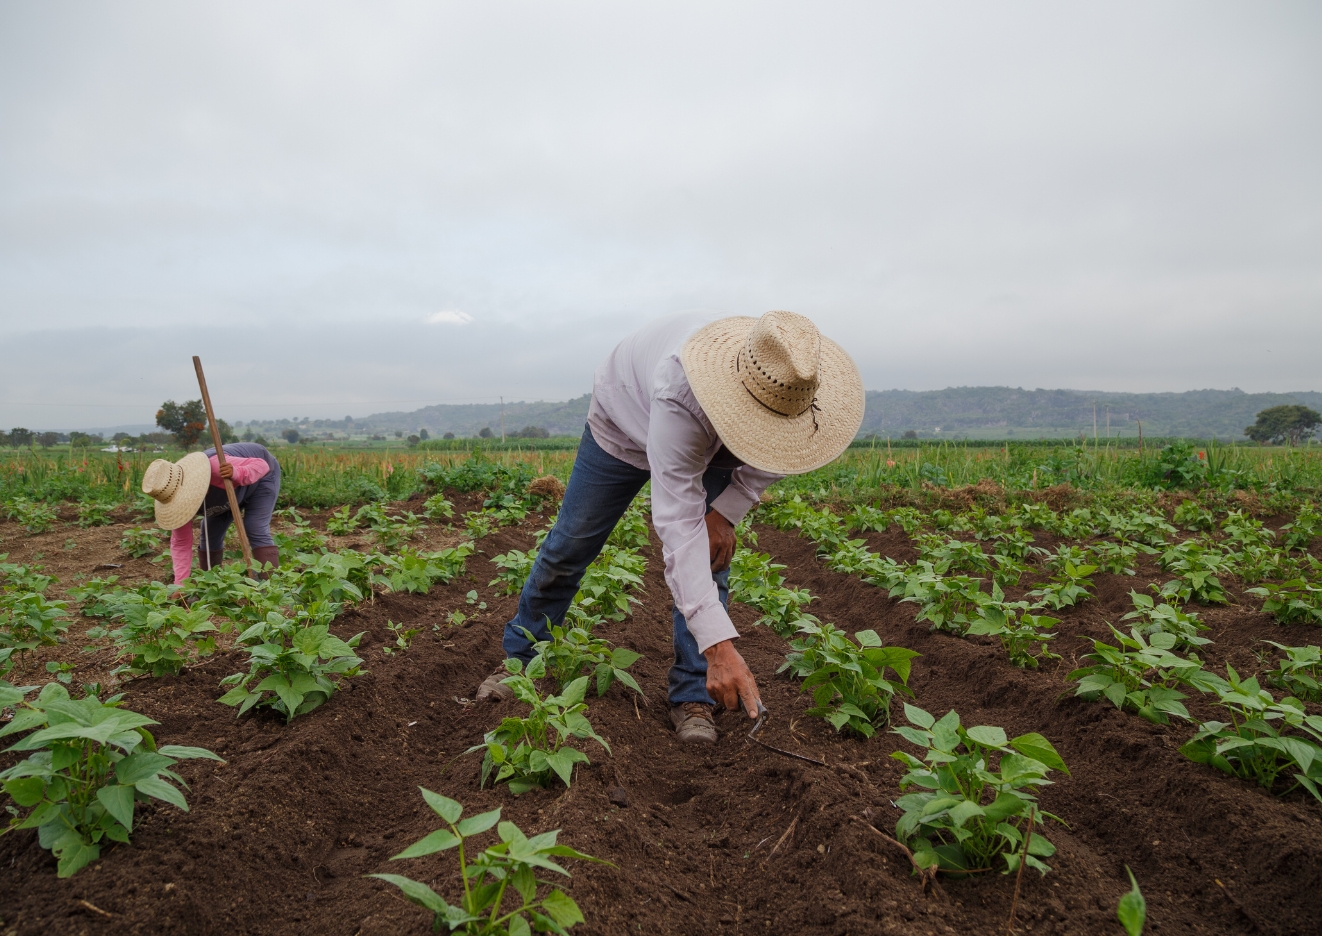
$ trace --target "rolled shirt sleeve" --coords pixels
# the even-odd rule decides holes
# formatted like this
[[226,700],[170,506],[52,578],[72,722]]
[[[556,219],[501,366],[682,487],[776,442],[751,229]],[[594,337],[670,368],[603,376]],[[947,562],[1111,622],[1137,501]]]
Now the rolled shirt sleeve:
[[652,519],[662,542],[666,582],[701,651],[721,641],[739,636],[719,599],[717,586],[711,576],[709,544],[705,521],[706,501],[701,479],[705,469],[705,453],[709,448],[708,432],[701,422],[678,401],[657,398],[651,405],[648,439],[648,454],[652,475]]
[[[231,465],[233,469],[232,482],[237,486],[244,486],[255,483],[269,472],[270,467],[264,459],[251,457],[231,456],[227,455],[227,463]],[[224,487],[223,481],[219,473],[219,462],[217,456],[213,454],[210,458],[211,472],[211,484],[216,487]]]
[[749,511],[760,502],[761,494],[773,483],[784,476],[769,473],[744,465],[734,470],[730,484],[712,503],[712,508],[734,525],[741,523]]

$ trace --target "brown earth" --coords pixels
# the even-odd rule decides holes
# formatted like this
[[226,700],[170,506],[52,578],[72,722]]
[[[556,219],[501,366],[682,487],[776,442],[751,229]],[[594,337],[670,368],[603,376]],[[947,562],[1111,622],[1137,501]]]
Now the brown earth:
[[[618,686],[590,705],[593,723],[612,746],[613,758],[594,744],[573,785],[512,797],[504,788],[478,790],[479,756],[462,754],[516,704],[474,706],[465,700],[501,659],[498,636],[516,601],[493,593],[491,555],[528,546],[541,517],[483,539],[465,577],[426,595],[381,595],[340,617],[334,629],[344,637],[362,631],[368,670],[317,711],[288,725],[270,714],[242,718],[216,702],[219,678],[240,668],[240,654],[221,654],[178,677],[131,682],[126,704],[159,720],[162,742],[207,746],[227,763],[185,762],[192,811],[143,806],[131,845],[110,848],[99,862],[64,882],[30,830],[0,838],[0,933],[385,934],[429,932],[428,915],[364,874],[386,870],[422,879],[452,898],[458,889],[453,864],[439,858],[390,863],[388,857],[439,825],[416,791],[420,785],[459,799],[470,813],[498,807],[528,833],[560,828],[562,841],[615,865],[574,864],[567,887],[588,917],[575,933],[699,933],[922,934],[1005,931],[1015,881],[997,874],[943,884],[925,895],[902,853],[865,825],[892,832],[901,766],[887,756],[903,743],[886,733],[868,741],[847,740],[804,712],[809,703],[791,680],[775,674],[787,647],[745,607],[733,608],[742,652],[758,676],[771,713],[763,740],[827,761],[823,769],[745,743],[746,720],[725,713],[718,745],[696,749],[675,742],[665,715],[665,676],[670,654],[669,601],[658,548],[651,546],[643,602],[629,621],[607,626],[606,636],[645,655],[633,668],[648,697],[641,705]],[[1150,933],[1318,933],[1322,900],[1322,809],[1299,794],[1281,799],[1184,759],[1176,750],[1193,728],[1155,726],[1103,704],[1073,699],[1063,677],[1095,636],[1129,607],[1126,591],[1162,579],[1149,564],[1134,578],[1100,575],[1095,599],[1064,614],[1056,649],[1065,659],[1036,671],[1016,670],[990,641],[935,634],[875,588],[823,568],[806,539],[761,527],[759,547],[789,566],[788,580],[816,594],[813,612],[849,630],[875,628],[886,642],[919,650],[911,681],[917,704],[935,713],[957,708],[965,724],[996,724],[1013,734],[1039,730],[1057,746],[1072,772],[1042,793],[1042,807],[1067,821],[1046,832],[1059,850],[1049,876],[1025,875],[1016,916],[1018,933],[1118,934],[1115,909],[1132,867],[1148,899]],[[1247,604],[1203,611],[1216,643],[1205,655],[1214,664],[1253,669],[1256,640],[1309,643],[1316,632],[1282,629]],[[39,545],[49,565],[66,536],[101,544],[69,561],[85,574],[113,548],[119,528],[93,533],[71,529],[26,539],[0,524],[12,562]],[[384,657],[388,619],[425,628],[408,653]],[[490,607],[459,629],[445,623],[474,587]],[[909,560],[913,549],[899,532],[870,535],[873,547]],[[455,534],[435,529],[433,546]],[[64,655],[79,659],[74,638]]]

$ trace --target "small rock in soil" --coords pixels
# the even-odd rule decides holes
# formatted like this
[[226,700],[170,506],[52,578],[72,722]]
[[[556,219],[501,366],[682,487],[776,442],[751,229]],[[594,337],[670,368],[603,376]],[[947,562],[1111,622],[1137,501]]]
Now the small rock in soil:
[[628,795],[626,790],[622,786],[617,786],[611,790],[608,797],[610,803],[619,807],[624,808],[628,807]]

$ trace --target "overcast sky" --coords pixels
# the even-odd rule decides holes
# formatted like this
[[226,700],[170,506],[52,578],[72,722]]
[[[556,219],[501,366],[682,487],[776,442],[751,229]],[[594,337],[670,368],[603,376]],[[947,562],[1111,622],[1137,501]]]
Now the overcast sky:
[[224,417],[352,416],[446,402],[568,398],[590,391],[594,365],[626,333],[650,317],[694,307],[751,315],[782,307],[808,315],[855,356],[870,389],[990,385],[1148,391],[1240,387],[1246,390],[1322,390],[1322,6],[1317,3],[750,3],[63,3],[7,1],[0,8],[0,425],[63,429],[149,422],[162,399],[197,397],[189,356],[200,353]]

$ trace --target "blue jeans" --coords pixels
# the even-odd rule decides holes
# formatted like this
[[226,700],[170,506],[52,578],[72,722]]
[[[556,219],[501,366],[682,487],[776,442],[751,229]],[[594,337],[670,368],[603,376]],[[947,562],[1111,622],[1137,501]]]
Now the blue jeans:
[[[597,444],[586,426],[555,526],[547,536],[521,593],[516,617],[505,626],[502,644],[507,657],[528,661],[534,657],[533,642],[524,633],[525,628],[538,640],[550,638],[548,626],[561,624],[587,567],[596,559],[614,527],[651,475],[610,455]],[[714,703],[706,689],[707,663],[679,610],[672,604],[674,662],[669,672],[669,702],[673,705],[689,702]],[[703,477],[707,507],[729,485],[732,473],[730,469],[708,468]],[[722,605],[728,609],[728,570],[713,574]]]

